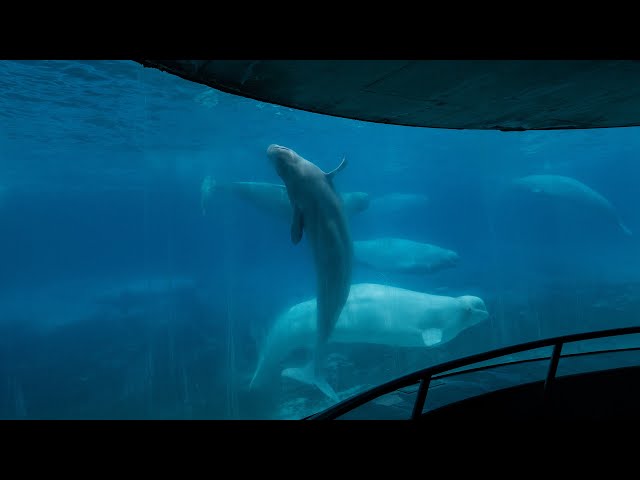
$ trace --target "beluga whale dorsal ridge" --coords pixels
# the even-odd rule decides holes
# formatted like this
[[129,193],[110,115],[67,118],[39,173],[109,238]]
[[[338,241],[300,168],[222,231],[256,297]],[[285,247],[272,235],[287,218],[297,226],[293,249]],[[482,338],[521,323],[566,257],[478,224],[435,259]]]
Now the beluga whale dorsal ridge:
[[298,244],[301,240],[304,232],[311,248],[316,274],[316,301],[317,305],[316,328],[316,342],[313,361],[304,368],[288,369],[288,375],[300,381],[315,385],[327,395],[337,401],[338,397],[321,372],[326,356],[327,344],[349,295],[351,282],[353,255],[353,244],[343,202],[333,185],[333,178],[347,166],[345,157],[334,170],[327,173],[289,148],[273,144],[267,148],[267,155],[286,187],[289,200],[293,211],[290,234],[292,244]]

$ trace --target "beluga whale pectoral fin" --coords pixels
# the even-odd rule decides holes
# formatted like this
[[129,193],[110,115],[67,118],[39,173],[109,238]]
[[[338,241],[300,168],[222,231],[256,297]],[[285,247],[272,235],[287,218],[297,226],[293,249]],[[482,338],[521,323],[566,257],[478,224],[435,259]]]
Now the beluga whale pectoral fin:
[[290,378],[302,383],[316,386],[321,392],[332,400],[337,403],[340,399],[334,389],[329,384],[326,379],[321,376],[316,370],[314,361],[312,361],[303,367],[293,367],[284,369],[281,373],[282,376]]
[[347,166],[347,162],[346,157],[343,157],[343,158],[340,164],[333,170],[325,174],[329,180],[332,180],[337,173],[338,173],[342,170]]
[[434,328],[428,328],[422,331],[422,338],[425,346],[429,347],[433,346],[442,342],[443,334],[442,329]]
[[301,211],[298,207],[293,207],[293,218],[291,228],[291,240],[294,245],[297,245],[300,241],[302,237],[303,233],[303,216]]

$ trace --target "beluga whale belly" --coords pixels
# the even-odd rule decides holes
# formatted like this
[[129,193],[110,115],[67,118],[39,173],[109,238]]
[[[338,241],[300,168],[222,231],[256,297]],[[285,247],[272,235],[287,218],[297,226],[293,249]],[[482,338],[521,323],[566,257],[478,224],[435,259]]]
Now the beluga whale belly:
[[353,255],[353,246],[343,202],[333,185],[333,177],[346,166],[345,158],[334,171],[326,173],[313,163],[305,159],[289,148],[273,144],[267,148],[267,155],[285,186],[292,209],[291,240],[294,245],[301,241],[304,231],[311,248],[316,274],[316,299],[317,307],[314,359],[304,368],[289,369],[288,375],[296,380],[315,385],[327,395],[337,401],[337,395],[325,379],[321,371],[326,357],[328,341],[349,295],[351,283]]

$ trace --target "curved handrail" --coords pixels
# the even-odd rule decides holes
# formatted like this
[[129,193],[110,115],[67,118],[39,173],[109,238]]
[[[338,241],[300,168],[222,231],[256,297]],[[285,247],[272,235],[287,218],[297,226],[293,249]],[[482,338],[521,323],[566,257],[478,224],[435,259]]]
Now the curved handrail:
[[414,407],[414,414],[411,418],[417,418],[417,413],[422,411],[431,376],[453,369],[503,356],[544,347],[555,346],[551,359],[551,366],[545,384],[547,389],[555,375],[555,369],[563,344],[577,341],[640,333],[640,326],[633,326],[557,336],[499,348],[442,363],[413,372],[372,388],[338,403],[322,411],[303,418],[303,420],[329,420],[334,419],[374,399],[397,390],[420,382],[420,386]]

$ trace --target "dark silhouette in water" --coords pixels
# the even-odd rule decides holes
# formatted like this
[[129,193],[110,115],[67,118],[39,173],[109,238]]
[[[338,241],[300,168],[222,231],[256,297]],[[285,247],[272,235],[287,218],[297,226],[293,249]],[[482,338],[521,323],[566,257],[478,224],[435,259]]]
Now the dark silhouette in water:
[[561,199],[577,206],[601,212],[604,216],[612,219],[622,230],[627,235],[632,236],[631,232],[621,221],[612,204],[607,199],[597,192],[577,180],[565,176],[544,174],[546,175],[532,175],[515,179],[512,184],[516,187],[537,195],[543,195],[548,197]]

